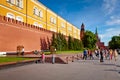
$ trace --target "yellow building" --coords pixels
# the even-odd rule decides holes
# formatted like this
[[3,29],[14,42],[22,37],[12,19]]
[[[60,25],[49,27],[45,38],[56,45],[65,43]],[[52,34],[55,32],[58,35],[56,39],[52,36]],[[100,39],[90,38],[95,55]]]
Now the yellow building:
[[67,35],[67,25],[65,24],[67,24],[66,20],[65,20],[59,16],[58,17],[58,32],[63,33],[61,34]]
[[56,32],[60,32],[65,35],[67,36],[71,35],[73,38],[80,39],[80,30],[76,27],[58,15],[51,10],[49,9],[38,1],[39,0],[1,0],[0,3],[0,15],[15,19],[19,21],[34,25],[38,27],[39,27],[52,31]]
[[9,17],[10,18],[17,19],[15,20],[26,22],[26,0],[1,0],[0,3],[0,15]]

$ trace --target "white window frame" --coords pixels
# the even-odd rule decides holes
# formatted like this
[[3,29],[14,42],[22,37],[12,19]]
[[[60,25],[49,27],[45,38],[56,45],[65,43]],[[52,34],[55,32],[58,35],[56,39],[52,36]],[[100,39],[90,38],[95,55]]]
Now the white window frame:
[[72,31],[72,28],[70,27],[67,28],[69,29],[67,30]]
[[64,28],[65,28],[65,23],[63,22],[61,22],[61,27]]
[[20,7],[23,8],[23,0],[20,0]]
[[56,24],[56,19],[54,17],[53,23]]
[[50,31],[57,32],[57,30],[53,28],[50,28]]
[[38,22],[34,22],[33,24],[34,26],[38,26]]
[[23,18],[20,16],[16,16],[16,20],[23,22]]
[[41,24],[38,25],[40,26],[38,27],[43,28],[43,25]]
[[53,23],[54,19],[53,17],[50,17],[50,22]]
[[39,17],[41,17],[42,19],[43,15],[43,11],[41,10],[39,10]]
[[15,4],[15,0],[7,0],[9,3],[14,4]]
[[21,8],[23,8],[23,0],[16,0],[16,5]]
[[13,19],[15,19],[15,15],[13,13],[9,13],[9,11],[6,16],[7,17]]
[[37,7],[34,7],[34,14],[38,16],[39,15],[39,11]]

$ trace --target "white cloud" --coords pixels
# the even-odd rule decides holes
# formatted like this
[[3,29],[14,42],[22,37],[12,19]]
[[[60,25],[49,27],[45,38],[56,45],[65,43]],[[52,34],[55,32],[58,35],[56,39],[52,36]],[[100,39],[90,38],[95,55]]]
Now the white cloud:
[[105,31],[102,35],[101,33],[102,37],[102,38],[109,37],[111,37],[115,35],[119,35],[120,33],[120,28],[110,28],[106,30],[106,33]]
[[110,28],[106,30],[107,32],[115,30],[113,29],[115,28]]
[[107,31],[102,34],[100,34],[100,39],[105,42],[106,46],[107,44],[110,40],[111,40],[112,36],[118,36],[120,33],[120,28],[119,27],[115,28],[110,28],[106,30]]
[[117,5],[117,0],[103,0],[103,7],[105,11],[106,14],[111,14],[113,12]]
[[111,16],[109,21],[106,21],[106,24],[109,25],[120,25],[120,17],[119,16],[115,17],[116,16]]

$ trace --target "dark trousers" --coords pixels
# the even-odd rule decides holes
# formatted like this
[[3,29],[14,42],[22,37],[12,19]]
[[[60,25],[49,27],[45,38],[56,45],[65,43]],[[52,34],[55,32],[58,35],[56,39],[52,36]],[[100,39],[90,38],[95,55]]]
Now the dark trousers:
[[103,62],[103,55],[101,55],[100,60],[100,62]]
[[87,54],[84,54],[83,56],[83,60],[84,58],[86,61],[87,57]]

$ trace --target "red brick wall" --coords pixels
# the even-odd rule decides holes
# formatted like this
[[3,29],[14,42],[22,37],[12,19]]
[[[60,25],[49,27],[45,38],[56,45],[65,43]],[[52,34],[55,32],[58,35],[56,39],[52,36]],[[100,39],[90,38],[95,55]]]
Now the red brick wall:
[[17,20],[12,20],[8,18],[1,16],[0,17],[0,52],[4,51],[7,52],[12,51],[16,51],[16,47],[19,45],[23,45],[25,49],[25,51],[40,50],[45,50],[49,48],[50,43],[52,35],[53,32],[40,28],[39,28],[35,26],[20,22],[16,21]]

